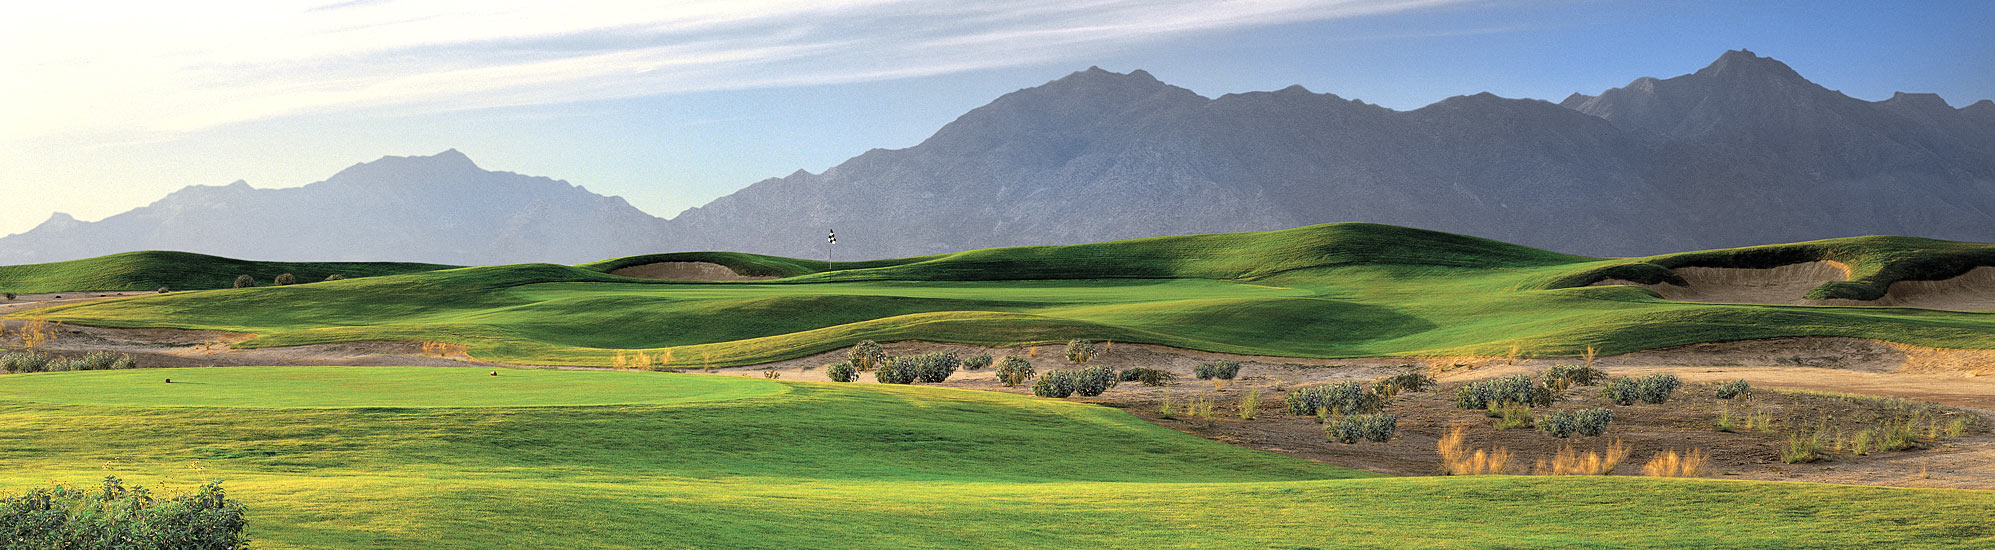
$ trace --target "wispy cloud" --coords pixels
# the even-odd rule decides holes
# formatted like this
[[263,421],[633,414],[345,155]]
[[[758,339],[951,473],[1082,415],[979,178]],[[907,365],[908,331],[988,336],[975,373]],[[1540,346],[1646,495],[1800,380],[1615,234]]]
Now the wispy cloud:
[[974,2],[883,0],[702,0],[663,2],[547,2],[541,1],[423,2],[368,0],[293,3],[247,0],[197,3],[55,3],[13,8],[0,25],[0,73],[9,82],[0,93],[0,142],[60,135],[94,134],[123,139],[204,129],[234,123],[324,112],[426,112],[595,100],[681,92],[839,83],[902,78],[1085,58],[1184,35],[1284,23],[1369,16],[1467,0],[1025,0]]

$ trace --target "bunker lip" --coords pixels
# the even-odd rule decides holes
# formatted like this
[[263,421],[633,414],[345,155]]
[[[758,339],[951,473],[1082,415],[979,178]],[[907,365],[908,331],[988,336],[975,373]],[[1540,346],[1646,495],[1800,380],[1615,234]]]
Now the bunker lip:
[[1665,299],[1684,302],[1789,305],[1870,306],[1965,311],[1995,311],[1995,267],[1986,266],[1976,267],[1959,276],[1938,281],[1898,281],[1890,285],[1885,296],[1877,300],[1812,300],[1805,297],[1809,291],[1826,283],[1849,280],[1850,268],[1846,265],[1831,261],[1813,261],[1766,268],[1680,267],[1672,270],[1691,284],[1683,287],[1666,283],[1644,284],[1618,279],[1605,279],[1589,286],[1627,285],[1648,288]]
[[744,275],[724,265],[710,262],[688,261],[672,261],[649,263],[625,267],[609,271],[613,275],[644,279],[674,281],[740,281],[777,279],[772,276],[754,276]]

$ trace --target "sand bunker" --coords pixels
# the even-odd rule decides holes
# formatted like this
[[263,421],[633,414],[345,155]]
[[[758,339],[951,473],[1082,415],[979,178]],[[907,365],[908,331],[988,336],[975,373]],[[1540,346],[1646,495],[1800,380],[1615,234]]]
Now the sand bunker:
[[1685,287],[1665,283],[1643,284],[1617,279],[1601,280],[1591,286],[1628,285],[1649,288],[1667,300],[1692,302],[1797,305],[1879,306],[1971,311],[1995,310],[1995,267],[1977,267],[1960,276],[1938,281],[1902,281],[1891,284],[1883,298],[1871,301],[1849,300],[1810,300],[1805,297],[1808,292],[1825,283],[1848,280],[1849,270],[1845,264],[1829,261],[1815,261],[1762,269],[1739,268],[1683,267],[1673,270],[1691,284]]
[[749,276],[743,275],[724,265],[706,262],[680,261],[678,262],[660,262],[633,266],[617,269],[609,272],[614,275],[645,279],[679,281],[731,281],[776,279],[771,276]]

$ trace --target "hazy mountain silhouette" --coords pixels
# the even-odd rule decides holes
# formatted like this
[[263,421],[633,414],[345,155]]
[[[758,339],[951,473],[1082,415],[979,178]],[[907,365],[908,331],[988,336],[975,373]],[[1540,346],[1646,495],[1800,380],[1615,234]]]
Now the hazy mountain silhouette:
[[578,262],[654,250],[662,221],[616,198],[601,196],[561,181],[482,169],[456,150],[425,157],[388,157],[350,167],[324,181],[288,189],[254,189],[241,180],[226,186],[190,186],[145,206],[89,224],[61,214],[25,233],[0,239],[0,263],[21,263],[53,261],[148,249],[176,250],[262,260],[333,261],[418,261],[457,264],[485,264],[539,261]]
[[1481,94],[1453,97],[1413,111],[1398,111],[1300,88],[1206,98],[1135,71],[1124,75],[1093,68],[1010,94],[965,114],[913,148],[869,151],[825,171],[764,180],[666,221],[562,182],[480,170],[453,150],[434,157],[381,159],[302,188],[192,187],[144,208],[91,224],[60,216],[25,234],[0,239],[0,262],[38,261],[147,248],[164,248],[264,259],[363,259],[474,263],[587,260],[637,252],[714,249],[817,258],[824,254],[824,229],[838,230],[840,259],[895,257],[993,246],[1071,243],[1171,234],[1274,229],[1324,222],[1366,221],[1457,232],[1575,253],[1629,255],[1870,234],[1898,234],[1995,242],[1995,104],[1985,99],[1958,110],[1932,94],[1900,94],[1880,103],[1858,100],[1810,82],[1784,64],[1740,49],[1697,72],[1668,79],[1644,78],[1594,96],[1575,94],[1558,103]]

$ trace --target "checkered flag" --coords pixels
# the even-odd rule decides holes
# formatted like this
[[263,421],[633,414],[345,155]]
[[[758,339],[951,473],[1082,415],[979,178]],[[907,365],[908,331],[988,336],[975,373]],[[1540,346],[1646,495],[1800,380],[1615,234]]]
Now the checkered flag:
[[828,244],[836,244],[837,241],[835,231],[831,230],[828,230]]

